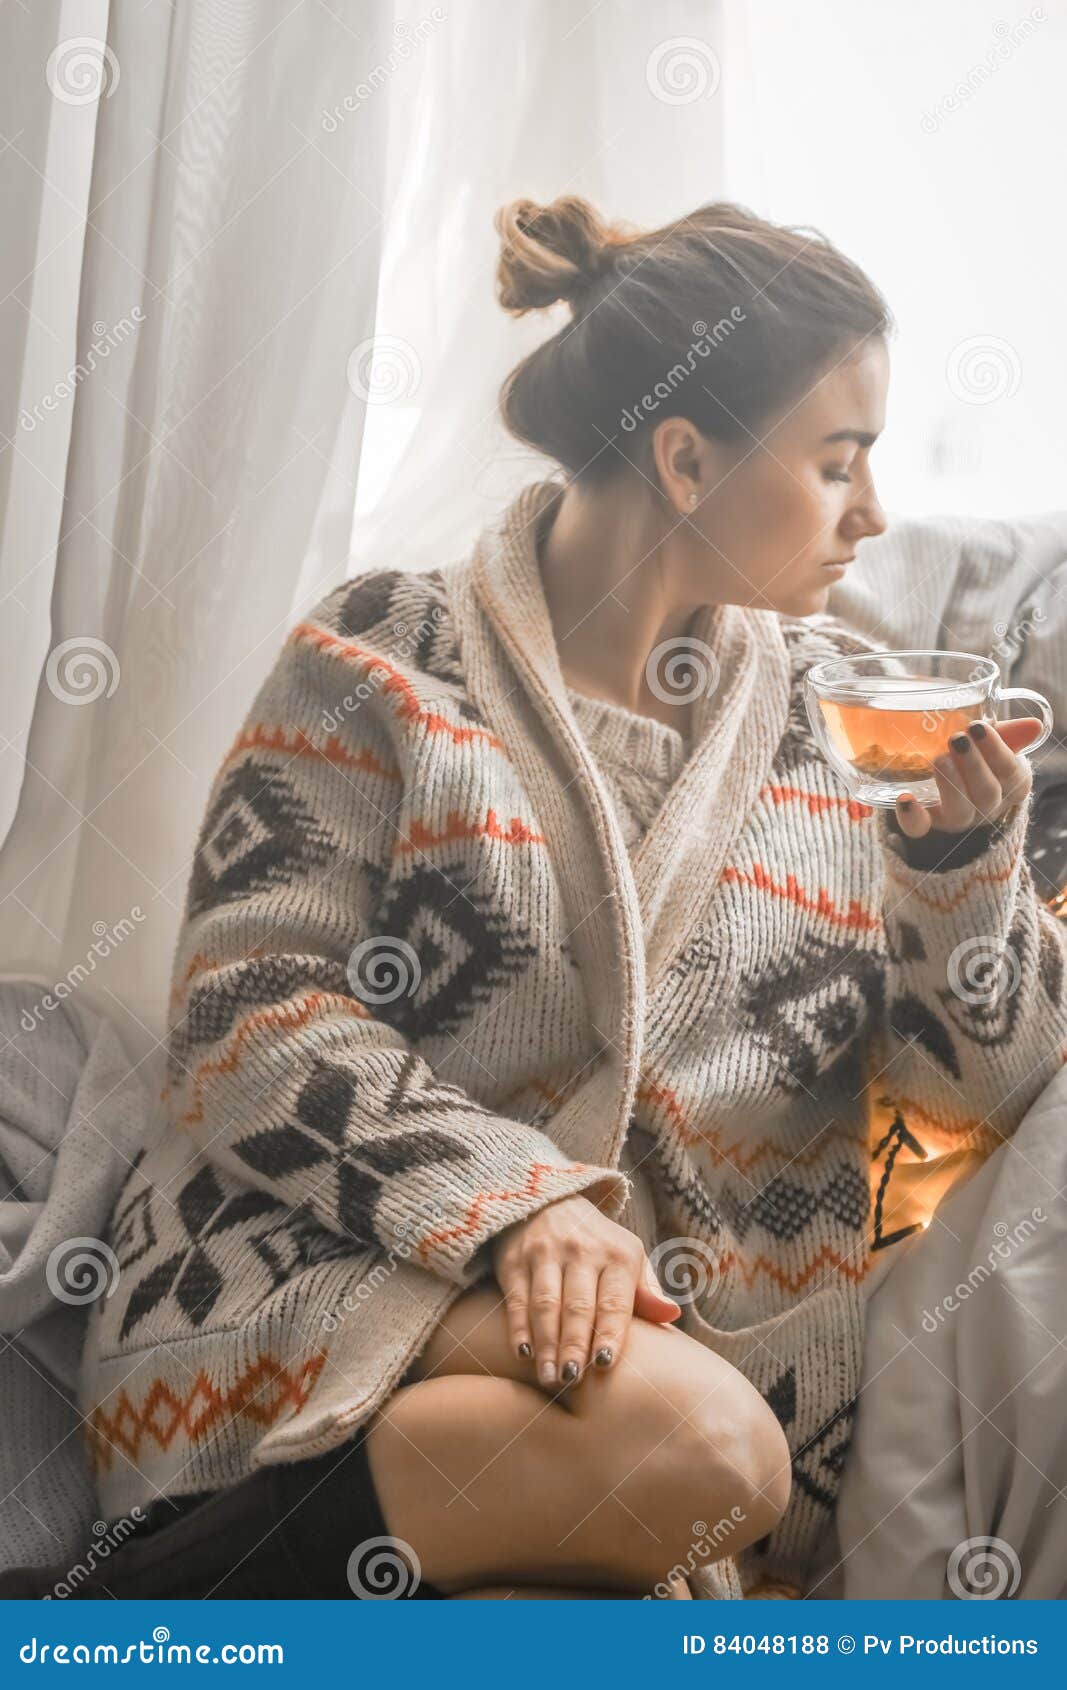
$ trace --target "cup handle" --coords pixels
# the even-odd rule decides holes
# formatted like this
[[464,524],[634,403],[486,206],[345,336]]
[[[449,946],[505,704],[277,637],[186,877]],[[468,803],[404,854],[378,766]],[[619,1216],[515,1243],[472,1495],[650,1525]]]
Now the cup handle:
[[1037,691],[1024,687],[996,688],[995,701],[998,705],[1003,702],[1018,700],[1025,700],[1034,704],[1043,724],[1042,732],[1032,743],[1023,748],[1021,754],[1030,756],[1046,742],[1051,734],[1054,721],[1053,710],[1048,700]]

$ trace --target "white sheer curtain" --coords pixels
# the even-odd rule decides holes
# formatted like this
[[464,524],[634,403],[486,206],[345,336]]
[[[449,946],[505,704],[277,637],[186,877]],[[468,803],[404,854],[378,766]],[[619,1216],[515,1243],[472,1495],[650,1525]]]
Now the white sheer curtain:
[[109,7],[104,0],[47,0],[5,12],[5,281],[0,357],[13,379],[3,420],[8,503],[0,585],[6,694],[0,788],[2,968],[34,973],[60,996],[80,992],[114,1017],[151,1083],[189,860],[213,772],[290,625],[322,589],[368,565],[436,563],[465,544],[530,468],[495,426],[496,390],[506,371],[547,325],[510,322],[493,302],[494,208],[512,196],[585,192],[613,216],[662,221],[722,192],[720,8],[716,0],[605,0],[589,9],[556,0],[389,5],[383,0],[267,0],[253,7],[208,0]]
[[32,972],[64,994],[82,991],[118,1020],[130,1049],[147,1057],[163,1029],[170,962],[194,837],[212,773],[291,622],[312,595],[345,573],[363,405],[346,378],[349,352],[372,331],[379,267],[386,103],[369,98],[329,137],[320,115],[386,54],[392,18],[386,5],[362,4],[341,21],[319,4],[87,4],[4,8],[10,144],[5,154],[6,301],[2,343],[12,403],[5,417],[7,516],[2,560],[6,835],[0,858],[4,969]]
[[898,321],[885,433],[873,456],[883,501],[891,511],[1008,517],[1065,507],[1067,347],[1061,291],[1067,256],[1067,227],[1056,192],[1067,135],[1062,86],[1067,54],[1067,7],[1059,3],[1005,5],[999,0],[899,0],[893,7],[827,0],[799,7],[790,0],[726,0],[723,89],[727,193],[777,220],[815,225],[864,266],[884,292]]
[[589,7],[566,0],[511,0],[506,6],[449,5],[447,24],[428,33],[392,97],[388,199],[393,212],[386,240],[377,325],[379,357],[368,378],[375,398],[369,410],[353,539],[353,567],[423,567],[460,554],[513,491],[542,465],[519,448],[496,421],[497,391],[505,375],[526,351],[569,317],[566,307],[514,321],[494,301],[494,275],[498,245],[491,218],[499,205],[522,194],[542,201],[564,193],[584,194],[608,216],[654,226],[722,195],[722,10],[719,0],[607,0]]

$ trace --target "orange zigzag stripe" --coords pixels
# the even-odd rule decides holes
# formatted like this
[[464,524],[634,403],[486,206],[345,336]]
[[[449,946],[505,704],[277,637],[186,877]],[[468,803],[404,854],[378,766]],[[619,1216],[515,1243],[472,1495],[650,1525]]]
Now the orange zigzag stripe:
[[777,806],[791,801],[804,802],[813,816],[843,809],[851,820],[858,821],[874,815],[873,807],[851,798],[836,796],[813,794],[791,786],[771,785],[764,787],[761,796],[769,796]]
[[886,869],[890,878],[905,885],[910,895],[938,913],[947,914],[954,912],[974,891],[977,886],[985,884],[992,885],[1005,883],[1013,875],[1018,859],[1018,852],[1008,867],[1001,871],[976,871],[967,884],[951,897],[939,897],[924,890],[924,884],[913,884],[907,866],[891,861]]
[[256,724],[240,733],[224,759],[223,768],[244,750],[263,749],[280,752],[293,756],[311,756],[338,766],[356,768],[389,780],[400,781],[401,775],[398,765],[384,765],[371,750],[364,749],[354,753],[346,750],[336,735],[330,735],[323,746],[317,745],[301,728],[287,732],[283,727],[269,728],[263,724]]
[[243,956],[225,959],[213,958],[199,951],[191,958],[181,981],[171,989],[170,998],[172,1005],[177,1005],[186,997],[192,981],[201,974],[225,966],[234,966],[278,953],[270,945],[257,945],[250,948]]
[[205,1081],[215,1075],[235,1071],[240,1064],[242,1046],[261,1028],[280,1028],[286,1031],[298,1029],[312,1020],[323,1006],[330,1006],[358,1019],[369,1020],[373,1019],[368,1009],[360,1003],[335,993],[312,993],[297,1002],[294,1008],[274,1006],[255,1012],[239,1024],[224,1055],[219,1058],[205,1060],[196,1070],[193,1079],[196,1089],[196,1104],[183,1118],[185,1124],[195,1124],[203,1119],[202,1096]]
[[825,1153],[825,1146],[790,1154],[786,1148],[774,1140],[760,1140],[749,1146],[726,1146],[706,1132],[700,1132],[689,1126],[676,1095],[670,1088],[655,1083],[637,1088],[636,1100],[662,1106],[677,1137],[687,1146],[699,1146],[706,1149],[715,1164],[725,1164],[743,1175],[759,1161],[771,1156],[790,1166],[803,1167],[816,1165]]
[[726,1252],[718,1261],[716,1271],[719,1275],[736,1266],[747,1287],[761,1274],[773,1280],[781,1289],[794,1293],[803,1290],[817,1274],[829,1268],[858,1284],[866,1277],[871,1265],[868,1251],[858,1263],[839,1255],[828,1246],[823,1246],[810,1263],[795,1274],[790,1274],[762,1255],[746,1262],[743,1256],[733,1252]]
[[750,875],[735,867],[728,867],[722,871],[722,879],[729,882],[746,884],[786,900],[827,920],[837,926],[863,931],[877,930],[882,924],[880,918],[865,910],[857,900],[850,900],[847,912],[840,911],[821,887],[815,900],[811,899],[792,874],[787,875],[784,886],[775,882],[759,864],[755,864]]
[[436,1246],[469,1235],[477,1230],[483,1210],[490,1202],[526,1198],[537,1194],[545,1174],[563,1175],[584,1172],[592,1165],[584,1163],[575,1163],[562,1168],[547,1164],[533,1164],[525,1185],[519,1188],[478,1193],[472,1201],[462,1224],[425,1235],[418,1244],[418,1252],[425,1265],[430,1250]]
[[[178,1394],[160,1377],[152,1380],[138,1409],[123,1386],[110,1413],[100,1404],[90,1414],[84,1431],[94,1469],[109,1470],[114,1457],[114,1445],[136,1463],[145,1437],[150,1437],[159,1449],[168,1449],[179,1431],[192,1442],[201,1437],[221,1419],[240,1416],[267,1428],[275,1423],[287,1405],[299,1412],[307,1401],[326,1359],[326,1350],[312,1356],[291,1371],[268,1353],[262,1353],[242,1372],[233,1386],[221,1391],[202,1369],[186,1392]],[[264,1389],[274,1391],[273,1399],[256,1400]]]
[[489,807],[484,822],[470,822],[463,819],[458,812],[450,811],[447,816],[445,830],[438,834],[419,821],[413,821],[408,832],[398,839],[394,847],[394,855],[402,855],[424,850],[443,844],[463,840],[484,837],[496,839],[509,844],[545,844],[545,837],[531,831],[518,817],[512,817],[509,830],[503,829],[494,810]]
[[307,642],[337,655],[344,661],[369,672],[378,671],[387,676],[381,688],[383,695],[398,702],[400,716],[405,720],[421,724],[431,733],[446,733],[458,744],[481,740],[497,750],[503,751],[504,747],[496,736],[484,729],[458,727],[440,715],[422,707],[411,684],[401,671],[379,655],[350,640],[339,637],[310,622],[303,622],[295,626],[289,636],[289,643]]

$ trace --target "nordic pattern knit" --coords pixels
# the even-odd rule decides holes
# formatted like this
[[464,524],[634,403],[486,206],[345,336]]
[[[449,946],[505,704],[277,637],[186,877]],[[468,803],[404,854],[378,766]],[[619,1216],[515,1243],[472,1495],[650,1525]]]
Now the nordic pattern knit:
[[[1067,1036],[1062,928],[1036,899],[1023,853],[1025,805],[992,829],[912,844],[845,791],[810,739],[800,683],[813,661],[860,645],[835,627],[727,605],[706,610],[691,630],[712,652],[714,685],[694,704],[689,756],[631,857],[566,693],[541,583],[537,550],[560,485],[528,486],[462,563],[420,574],[374,573],[340,585],[295,626],[218,773],[200,835],[175,962],[164,1113],[118,1200],[108,1238],[121,1266],[115,1291],[92,1311],[81,1398],[104,1515],[156,1497],[234,1484],[254,1466],[304,1458],[343,1442],[393,1390],[451,1300],[490,1271],[488,1243],[504,1227],[566,1194],[583,1191],[617,1219],[630,1209],[622,1154],[646,1176],[654,1198],[660,1278],[675,1295],[688,1262],[682,1326],[741,1368],[775,1409],[793,1449],[792,1499],[776,1531],[739,1559],[748,1590],[762,1577],[801,1586],[832,1512],[856,1402],[870,1246],[872,1173],[924,1146],[995,1145],[1059,1068]],[[978,942],[993,959],[1010,954],[1012,989],[996,996],[959,989],[960,948]]]

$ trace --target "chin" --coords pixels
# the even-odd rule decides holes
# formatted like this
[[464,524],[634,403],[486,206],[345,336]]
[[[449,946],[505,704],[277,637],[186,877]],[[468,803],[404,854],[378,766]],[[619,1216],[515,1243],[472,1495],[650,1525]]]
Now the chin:
[[829,599],[830,583],[806,586],[785,594],[774,601],[773,608],[780,614],[792,617],[805,617],[825,610]]

